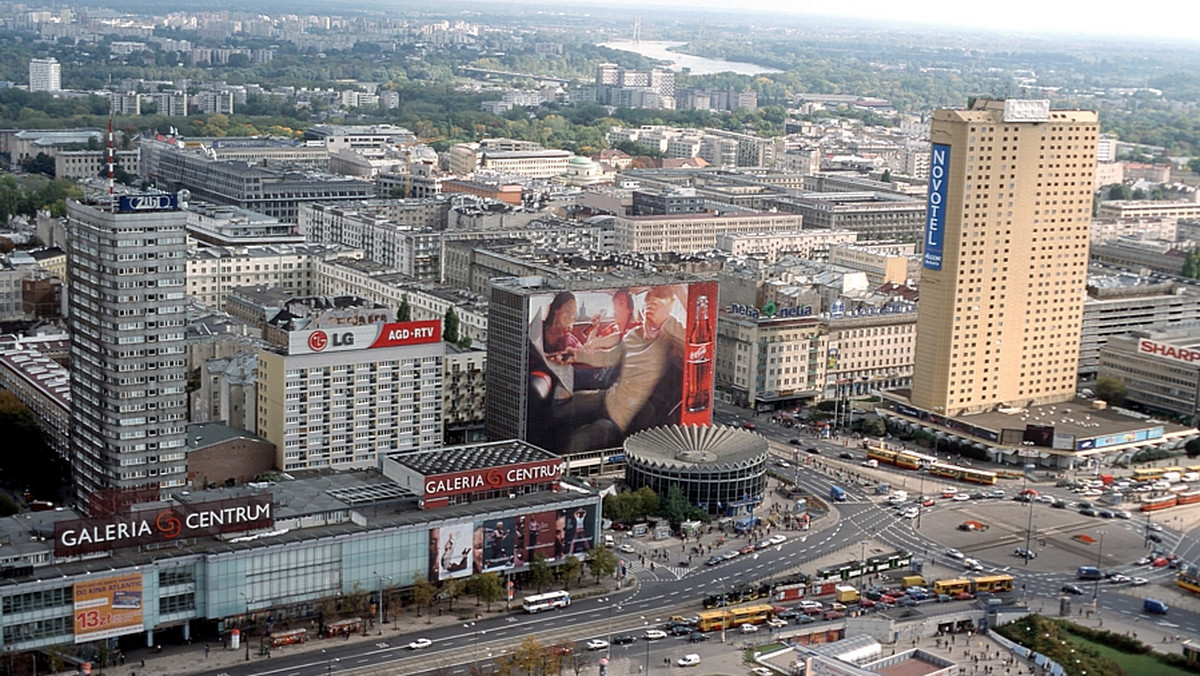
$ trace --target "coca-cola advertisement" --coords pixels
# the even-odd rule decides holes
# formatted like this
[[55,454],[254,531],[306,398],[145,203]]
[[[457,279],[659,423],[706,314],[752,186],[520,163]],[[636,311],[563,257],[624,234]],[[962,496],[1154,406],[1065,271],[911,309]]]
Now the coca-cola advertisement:
[[526,440],[550,451],[564,453],[618,447],[629,434],[664,424],[709,424],[711,420],[718,287],[715,281],[538,294],[529,298],[528,386]]

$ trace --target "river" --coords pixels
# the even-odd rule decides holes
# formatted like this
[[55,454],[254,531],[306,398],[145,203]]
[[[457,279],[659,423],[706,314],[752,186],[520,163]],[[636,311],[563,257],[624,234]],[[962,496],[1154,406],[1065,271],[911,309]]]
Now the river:
[[647,57],[671,62],[669,67],[673,70],[681,71],[686,67],[691,74],[699,75],[730,72],[742,75],[751,75],[782,72],[780,70],[752,63],[734,62],[689,55],[668,51],[669,48],[688,44],[684,42],[666,41],[646,41],[640,42],[620,41],[599,44],[600,46],[612,49],[636,53]]

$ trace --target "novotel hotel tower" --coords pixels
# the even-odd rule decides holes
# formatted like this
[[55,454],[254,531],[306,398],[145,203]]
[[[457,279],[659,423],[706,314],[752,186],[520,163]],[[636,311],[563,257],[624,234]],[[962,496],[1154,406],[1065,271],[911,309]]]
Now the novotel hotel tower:
[[1092,205],[1098,116],[1093,110],[1050,110],[1049,101],[979,99],[965,109],[936,111],[931,124],[931,160],[911,403],[929,412],[952,415],[1062,401],[1074,397],[1080,342]]
[[67,203],[71,385],[71,462],[79,508],[84,510],[89,496],[101,490],[154,486],[164,495],[186,484],[186,363],[185,358],[186,214],[173,194],[103,196]]

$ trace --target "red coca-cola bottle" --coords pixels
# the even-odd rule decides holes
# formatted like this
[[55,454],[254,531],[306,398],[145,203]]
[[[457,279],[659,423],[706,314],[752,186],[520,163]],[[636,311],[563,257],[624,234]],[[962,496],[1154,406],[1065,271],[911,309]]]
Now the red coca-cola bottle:
[[700,295],[697,299],[693,315],[694,319],[689,331],[686,359],[686,407],[689,412],[705,411],[710,408],[714,349],[713,333],[710,324],[709,304],[707,295]]

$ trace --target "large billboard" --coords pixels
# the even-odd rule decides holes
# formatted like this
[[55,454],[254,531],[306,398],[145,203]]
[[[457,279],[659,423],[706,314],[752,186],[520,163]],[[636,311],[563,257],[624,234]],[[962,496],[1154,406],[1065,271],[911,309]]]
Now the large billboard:
[[55,556],[63,557],[173,540],[177,540],[270,527],[273,523],[271,494],[263,494],[201,503],[173,505],[164,509],[142,511],[57,522],[54,527],[55,543],[54,550]]
[[591,504],[575,508],[532,512],[524,515],[498,517],[480,521],[455,523],[430,530],[430,550],[429,579],[435,582],[487,572],[505,572],[526,566],[539,554],[551,564],[567,556],[585,557],[595,545],[598,525],[596,505]]
[[468,576],[473,573],[473,525],[470,521],[432,529],[430,535],[430,581],[436,581]]
[[923,261],[924,268],[941,271],[943,262],[943,248],[947,191],[947,177],[949,168],[950,146],[943,144],[932,144]]
[[347,325],[320,329],[292,331],[288,333],[288,355],[296,355],[414,345],[441,342],[441,320],[423,320],[419,321],[385,323],[370,325]]
[[79,643],[139,632],[143,629],[143,587],[142,574],[133,574],[78,582],[74,584],[74,642]]
[[531,295],[528,308],[528,389],[525,440],[557,454],[618,447],[629,434],[662,424],[711,424],[715,336],[718,305],[716,282],[699,282]]

